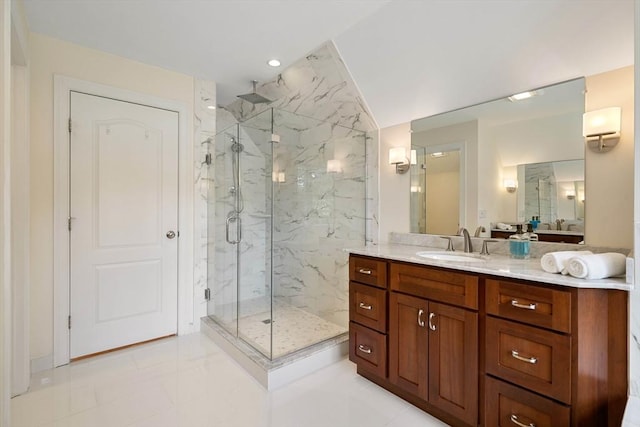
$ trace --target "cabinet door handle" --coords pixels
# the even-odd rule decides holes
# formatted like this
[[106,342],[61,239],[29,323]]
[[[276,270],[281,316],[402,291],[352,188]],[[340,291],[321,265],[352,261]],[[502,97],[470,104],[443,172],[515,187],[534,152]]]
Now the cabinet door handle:
[[532,310],[536,310],[536,303],[524,304],[519,303],[517,300],[512,300],[511,302],[511,306],[522,309]]
[[425,325],[424,320],[422,320],[422,316],[424,313],[425,312],[421,309],[419,309],[417,318],[417,322],[420,327],[424,327]]
[[372,353],[372,349],[369,347],[361,344],[358,346],[358,350],[362,352],[367,354],[371,354]]
[[512,357],[518,360],[532,364],[537,364],[538,359],[535,357],[526,357],[520,356],[518,351],[516,350],[512,350],[511,353]]
[[518,419],[517,415],[513,414],[510,417],[510,421],[520,427],[535,427],[537,426],[533,423],[525,424],[520,422]]
[[428,319],[429,329],[433,331],[434,331],[437,329],[436,325],[432,322],[436,315],[435,313],[431,312],[429,315]]
[[359,308],[366,310],[372,310],[372,305],[368,305],[363,302],[360,302],[359,304]]
[[372,274],[372,270],[370,269],[360,268],[358,271],[359,273],[367,275],[371,275]]

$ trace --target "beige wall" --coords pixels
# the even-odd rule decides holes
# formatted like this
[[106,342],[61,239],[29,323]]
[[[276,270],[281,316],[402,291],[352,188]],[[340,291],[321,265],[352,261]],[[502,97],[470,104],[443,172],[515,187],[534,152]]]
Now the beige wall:
[[586,97],[586,112],[608,107],[619,106],[622,110],[620,142],[612,151],[604,153],[597,153],[587,149],[585,155],[585,178],[586,184],[585,217],[585,229],[586,243],[599,246],[633,248],[634,148],[634,66],[624,68],[588,77],[586,81],[587,92]]
[[[85,48],[37,34],[32,33],[30,41],[31,67],[31,177],[31,239],[30,243],[31,265],[31,340],[31,360],[38,359],[40,363],[45,365],[53,350],[53,196],[53,75],[58,74],[129,90],[183,103],[187,109],[187,129],[193,129],[194,81],[192,77],[137,62],[102,52]],[[192,145],[192,131],[187,131],[187,143]]]
[[389,232],[409,232],[410,200],[410,173],[396,174],[395,167],[388,162],[389,149],[395,147],[404,147],[409,154],[411,143],[410,122],[380,130],[379,173],[379,241],[383,243],[387,242]]
[[[586,112],[616,105],[622,107],[622,122],[621,139],[617,147],[608,153],[597,153],[587,150],[585,154],[586,200],[585,225],[586,243],[598,246],[633,248],[633,198],[634,142],[633,119],[634,113],[633,92],[633,65],[586,78]],[[495,160],[504,147],[499,150],[484,129],[478,129],[484,142],[478,147],[478,136],[471,145],[467,138],[467,148],[477,149],[477,152],[467,151],[467,181],[472,188],[467,188],[467,228],[472,229],[477,225],[488,227],[488,221],[515,220],[516,197],[519,192],[508,195],[501,186],[503,177],[490,172],[499,165]],[[380,215],[381,240],[390,231],[407,232],[409,228],[404,215],[408,215],[408,209],[402,203],[409,204],[408,184],[396,179],[380,185],[380,209],[386,209],[386,215]],[[411,125],[403,124],[381,130],[381,136]],[[381,156],[386,160],[389,145],[383,146],[381,140]],[[492,168],[478,169],[478,164],[492,164]],[[381,162],[381,180],[383,171],[388,166]],[[416,138],[423,132],[414,132],[411,137]],[[567,158],[577,157],[570,152]],[[402,196],[407,193],[406,203]]]

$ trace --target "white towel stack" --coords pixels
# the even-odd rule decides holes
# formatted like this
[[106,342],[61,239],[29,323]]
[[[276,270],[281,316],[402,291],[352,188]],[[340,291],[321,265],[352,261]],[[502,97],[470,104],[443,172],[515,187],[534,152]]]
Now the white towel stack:
[[555,273],[569,274],[574,277],[592,280],[601,279],[625,274],[626,268],[626,257],[619,253],[610,253],[594,254],[589,251],[563,251],[547,253],[541,259],[541,266],[546,272]]
[[582,255],[573,257],[567,262],[566,267],[569,273],[574,277],[592,280],[606,278],[625,274],[626,270],[626,257],[619,253],[601,253],[603,254]]
[[569,259],[575,256],[586,255],[590,255],[593,253],[590,251],[560,251],[556,252],[551,252],[546,254],[542,256],[541,261],[541,265],[543,270],[550,273],[554,273],[569,274],[566,268],[566,264]]
[[496,224],[496,228],[500,229],[501,230],[511,230],[512,228],[512,226],[508,224],[499,222]]

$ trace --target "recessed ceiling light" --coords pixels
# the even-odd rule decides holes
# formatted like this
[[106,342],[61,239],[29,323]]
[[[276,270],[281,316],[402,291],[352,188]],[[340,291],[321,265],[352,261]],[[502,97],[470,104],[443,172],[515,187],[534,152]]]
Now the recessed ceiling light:
[[272,59],[267,62],[269,66],[274,67],[278,67],[282,64],[281,63],[278,59]]
[[216,108],[216,106],[214,105],[207,105],[207,108],[211,110],[215,110]]
[[513,95],[507,98],[512,102],[524,100],[530,98],[534,96],[541,95],[543,92],[543,90],[536,90],[532,91],[529,91],[516,94]]
[[446,156],[447,154],[444,152],[433,152],[435,153],[431,153],[430,156],[435,158],[442,157]]

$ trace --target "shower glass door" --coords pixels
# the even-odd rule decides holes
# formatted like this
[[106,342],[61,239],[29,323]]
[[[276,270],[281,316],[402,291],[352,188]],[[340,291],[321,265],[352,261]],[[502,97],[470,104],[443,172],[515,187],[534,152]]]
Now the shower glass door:
[[232,146],[238,140],[239,126],[234,125],[216,134],[213,146],[213,165],[208,168],[209,177],[208,202],[208,234],[210,241],[208,245],[208,286],[210,290],[210,299],[207,309],[208,314],[221,326],[230,333],[237,337],[238,274],[238,249],[237,244],[230,243],[238,238],[238,221],[232,218],[237,206],[236,177],[234,173],[234,163]]

